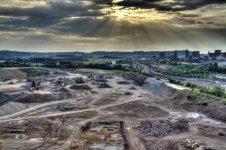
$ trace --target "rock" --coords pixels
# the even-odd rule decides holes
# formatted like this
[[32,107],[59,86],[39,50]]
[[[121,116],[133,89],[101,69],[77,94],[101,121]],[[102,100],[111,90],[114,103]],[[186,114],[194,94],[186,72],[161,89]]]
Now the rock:
[[224,136],[226,134],[222,133],[218,133],[219,136]]
[[194,149],[200,146],[201,142],[199,140],[187,139],[183,141],[182,142],[181,144],[185,146],[185,147],[190,149]]

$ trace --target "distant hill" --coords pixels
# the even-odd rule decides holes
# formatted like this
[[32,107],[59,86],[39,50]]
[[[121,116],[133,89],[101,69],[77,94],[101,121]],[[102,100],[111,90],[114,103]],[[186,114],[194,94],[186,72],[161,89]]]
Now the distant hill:
[[45,57],[49,57],[64,56],[74,56],[84,54],[81,52],[25,52],[13,51],[5,50],[1,50],[0,53],[0,58],[5,58],[3,59],[10,58],[30,58]]

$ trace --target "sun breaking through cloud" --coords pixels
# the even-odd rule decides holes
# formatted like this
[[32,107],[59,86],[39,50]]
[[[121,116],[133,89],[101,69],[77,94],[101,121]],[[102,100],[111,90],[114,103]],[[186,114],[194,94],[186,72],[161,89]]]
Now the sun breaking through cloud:
[[216,49],[226,49],[225,43],[226,39],[226,0],[147,0],[54,0],[0,0],[0,49],[7,49],[33,51],[70,51],[74,50],[81,51],[85,51],[104,50],[108,51],[117,50],[115,51],[127,50],[131,51],[138,50],[171,50],[189,48],[187,49],[206,51]]

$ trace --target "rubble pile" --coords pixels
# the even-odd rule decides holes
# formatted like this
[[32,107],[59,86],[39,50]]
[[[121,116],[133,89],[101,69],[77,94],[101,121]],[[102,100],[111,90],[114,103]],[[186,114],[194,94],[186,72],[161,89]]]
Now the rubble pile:
[[179,134],[185,132],[189,129],[189,125],[187,120],[184,119],[170,118],[166,120],[161,120],[145,121],[141,122],[136,128],[137,129],[143,134],[147,136],[155,136],[153,137],[165,136],[175,134]]
[[183,145],[187,148],[192,149],[194,149],[200,146],[201,142],[199,140],[187,139],[183,141],[182,140],[181,145]]
[[70,85],[75,83],[74,79],[70,78],[59,78],[58,80],[54,81],[56,86],[63,87],[67,85]]
[[88,109],[88,107],[78,106],[74,104],[68,103],[61,103],[63,104],[59,104],[57,105],[57,109],[59,109],[61,111],[68,111],[77,110]]
[[77,77],[76,76],[75,81],[77,84],[81,84],[85,83],[84,79],[81,77]]

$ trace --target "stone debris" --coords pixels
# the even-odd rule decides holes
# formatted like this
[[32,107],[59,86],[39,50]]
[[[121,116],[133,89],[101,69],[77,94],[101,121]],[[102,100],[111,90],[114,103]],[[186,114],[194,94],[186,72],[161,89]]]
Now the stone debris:
[[202,141],[190,139],[186,139],[180,143],[182,144],[180,145],[184,145],[186,148],[193,149],[198,148],[200,146],[201,142]]
[[153,136],[155,137],[164,136],[178,134],[188,131],[189,127],[188,121],[184,119],[170,118],[166,120],[161,120],[145,121],[141,122],[136,128],[138,130],[143,134],[147,136]]

